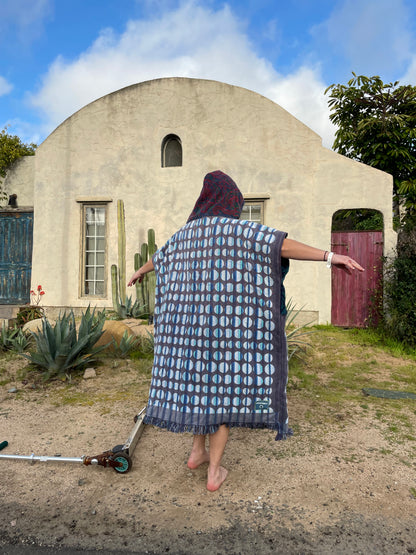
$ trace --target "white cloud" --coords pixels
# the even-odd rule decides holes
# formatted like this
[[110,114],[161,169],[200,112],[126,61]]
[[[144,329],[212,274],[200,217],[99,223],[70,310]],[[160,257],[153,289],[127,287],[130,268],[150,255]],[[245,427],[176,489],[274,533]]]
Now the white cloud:
[[42,34],[44,20],[50,16],[52,12],[53,0],[13,0],[11,1],[0,1],[0,30],[3,37],[7,37],[8,33],[11,29],[16,29],[16,35],[20,41],[26,43],[30,42]]
[[343,0],[336,5],[328,20],[314,28],[313,34],[317,40],[328,41],[331,50],[344,56],[348,61],[353,71],[370,75],[394,72],[400,65],[408,62],[412,53],[412,35],[410,27],[410,11],[404,0]]
[[13,85],[7,81],[4,77],[0,76],[0,96],[3,96],[8,94],[12,91],[13,87]]
[[334,140],[335,131],[335,127],[329,119],[328,99],[324,94],[326,86],[319,76],[319,68],[314,68],[302,66],[294,73],[281,78],[267,91],[266,95],[312,129],[322,137],[324,146],[331,148]]
[[408,67],[406,73],[399,79],[400,83],[400,85],[407,85],[409,84],[414,86],[416,82],[416,55],[414,55],[411,62]]
[[131,84],[156,78],[173,76],[212,79],[251,89],[276,101],[323,136],[326,145],[332,144],[332,133],[328,125],[328,110],[323,97],[324,85],[320,79],[318,70],[311,68],[302,68],[294,74],[285,77],[279,74],[268,61],[257,55],[245,32],[244,27],[227,6],[219,10],[212,10],[193,1],[182,2],[178,8],[146,20],[130,21],[121,35],[117,35],[110,29],[104,30],[90,48],[74,60],[56,59],[43,79],[41,88],[31,96],[31,103],[42,112],[45,122],[45,133],[49,133],[57,125],[77,110],[99,97]]

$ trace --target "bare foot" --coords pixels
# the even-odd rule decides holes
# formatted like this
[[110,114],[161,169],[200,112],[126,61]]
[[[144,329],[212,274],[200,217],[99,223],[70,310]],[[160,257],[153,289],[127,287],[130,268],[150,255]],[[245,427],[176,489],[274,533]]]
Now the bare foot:
[[201,464],[209,462],[209,453],[205,450],[204,452],[200,453],[195,453],[191,452],[190,456],[187,462],[187,464],[188,468],[193,469],[194,469],[198,468]]
[[217,470],[213,471],[208,470],[208,474],[207,489],[212,492],[217,491],[225,480],[228,474],[228,471],[224,467],[220,466]]

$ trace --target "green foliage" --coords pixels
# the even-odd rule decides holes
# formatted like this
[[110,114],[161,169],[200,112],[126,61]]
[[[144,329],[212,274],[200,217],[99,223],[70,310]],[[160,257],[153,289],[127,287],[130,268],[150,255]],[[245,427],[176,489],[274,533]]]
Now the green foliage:
[[126,297],[124,303],[120,302],[120,298],[115,307],[114,313],[116,317],[111,319],[120,319],[133,318],[138,319],[147,317],[146,307],[140,305],[138,300],[133,301],[131,296]]
[[28,144],[24,144],[18,136],[7,133],[7,128],[5,128],[0,131],[0,204],[6,200],[7,200],[7,195],[2,186],[2,180],[6,175],[7,171],[17,159],[23,156],[34,155],[37,145],[33,143]]
[[394,179],[394,194],[400,196],[395,201],[405,200],[406,216],[416,211],[416,179],[415,175],[416,159],[416,87],[411,85],[399,86],[399,82],[385,83],[378,77],[357,76],[353,72],[353,77],[347,85],[333,84],[324,93],[330,93],[328,103],[331,110],[330,120],[337,126],[333,148],[339,153],[392,174]]
[[302,360],[307,348],[311,346],[310,342],[305,341],[305,337],[315,332],[308,327],[312,322],[307,323],[297,327],[294,327],[294,321],[301,311],[303,307],[297,310],[291,298],[287,303],[286,329],[286,333],[288,353],[288,359],[289,361],[294,357]]
[[3,323],[0,334],[0,351],[13,351],[18,353],[22,353],[25,351],[27,351],[31,344],[31,339],[28,335],[23,332],[21,328],[14,326],[14,328],[8,328],[5,323]]
[[385,301],[385,315],[382,323],[383,331],[389,336],[401,342],[405,345],[412,348],[416,348],[416,257],[413,246],[403,246],[395,259],[386,260],[385,271],[385,285],[384,289]]
[[78,332],[76,328],[75,316],[72,310],[67,314],[66,312],[57,319],[53,327],[45,318],[42,322],[42,330],[37,332],[31,332],[36,344],[36,351],[23,356],[33,364],[43,369],[43,376],[46,381],[53,377],[64,378],[69,376],[70,372],[84,367],[96,359],[96,355],[108,346],[94,347],[102,334],[106,316],[105,311],[95,313],[95,309],[91,312],[89,306],[87,310],[82,316]]
[[381,212],[373,209],[357,209],[353,210],[338,210],[334,215],[332,221],[332,232],[343,231],[382,231],[384,227],[383,222],[383,216]]
[[[155,302],[155,297],[156,277],[154,272],[150,272],[145,275],[141,283],[136,282],[136,291],[137,299],[139,299],[143,307],[144,305],[149,316],[153,317]],[[135,270],[137,270],[144,265],[147,261],[151,259],[157,250],[157,246],[155,242],[155,233],[153,229],[148,229],[148,243],[143,243],[141,247],[141,252],[135,254],[134,260],[135,266]]]
[[127,358],[130,354],[132,352],[138,349],[140,342],[139,338],[133,335],[129,334],[127,330],[122,334],[123,335],[119,343],[113,338],[113,352],[115,357],[120,358]]
[[153,358],[154,352],[154,334],[146,330],[147,336],[138,336],[138,344],[133,352],[130,353],[132,359]]
[[16,322],[18,327],[22,327],[28,322],[33,320],[42,318],[44,315],[44,311],[43,307],[38,306],[28,305],[29,306],[22,307],[19,311],[16,316]]

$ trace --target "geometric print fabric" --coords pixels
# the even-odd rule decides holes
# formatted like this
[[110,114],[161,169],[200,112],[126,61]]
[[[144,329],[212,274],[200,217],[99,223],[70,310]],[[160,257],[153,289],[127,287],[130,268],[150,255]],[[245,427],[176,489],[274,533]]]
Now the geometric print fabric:
[[153,260],[157,276],[155,319],[155,354],[147,415],[148,422],[176,431],[188,430],[197,433],[209,433],[222,424],[279,429],[279,425],[287,428],[286,406],[276,407],[276,400],[286,402],[285,392],[276,391],[282,384],[282,371],[285,389],[287,377],[286,356],[276,350],[275,336],[282,333],[280,307],[281,274],[275,266],[280,258],[280,245],[286,234],[259,224],[220,217],[206,217],[190,222],[175,234],[155,255]]

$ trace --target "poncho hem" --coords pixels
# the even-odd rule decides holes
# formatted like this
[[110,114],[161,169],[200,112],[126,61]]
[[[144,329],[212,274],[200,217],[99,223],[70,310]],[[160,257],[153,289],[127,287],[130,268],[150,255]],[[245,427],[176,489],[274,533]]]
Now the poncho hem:
[[[217,432],[221,424],[210,425],[206,426],[195,426],[170,422],[154,417],[144,416],[144,423],[158,427],[174,433],[181,433],[188,432],[197,435],[205,435]],[[281,431],[279,424],[273,425],[262,423],[255,423],[237,422],[224,422],[225,425],[230,428],[236,427],[254,429],[267,429],[274,430],[278,432],[275,438],[275,441],[284,440],[293,435],[293,430],[289,427],[286,432]]]

